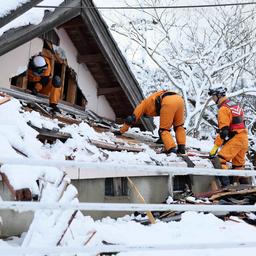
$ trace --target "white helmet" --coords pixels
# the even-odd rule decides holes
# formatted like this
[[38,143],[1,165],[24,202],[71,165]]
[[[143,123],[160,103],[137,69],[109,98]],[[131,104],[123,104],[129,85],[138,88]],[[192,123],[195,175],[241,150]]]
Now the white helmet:
[[35,68],[44,68],[45,66],[45,69],[47,65],[45,59],[41,56],[35,56],[33,59],[33,63]]

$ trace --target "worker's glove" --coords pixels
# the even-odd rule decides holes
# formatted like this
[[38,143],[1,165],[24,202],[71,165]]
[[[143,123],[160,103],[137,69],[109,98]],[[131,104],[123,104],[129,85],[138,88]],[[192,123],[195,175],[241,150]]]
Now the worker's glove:
[[219,147],[220,146],[214,145],[209,154],[210,158],[211,158],[215,157],[218,151]]
[[114,131],[113,130],[113,134],[117,136],[119,136],[123,134],[118,130]]
[[40,82],[43,86],[47,85],[49,81],[49,77],[47,76],[42,76]]
[[131,115],[125,118],[127,119],[124,120],[127,125],[131,125],[135,124],[136,120],[136,118],[134,114],[132,115]]

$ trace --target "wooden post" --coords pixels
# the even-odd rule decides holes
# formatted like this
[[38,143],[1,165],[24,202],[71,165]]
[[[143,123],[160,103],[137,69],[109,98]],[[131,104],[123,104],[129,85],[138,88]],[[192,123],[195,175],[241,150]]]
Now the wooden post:
[[65,82],[66,68],[67,67],[66,63],[63,63],[61,69],[61,94],[60,98],[63,99],[64,86]]
[[77,85],[73,78],[69,78],[68,85],[67,95],[66,100],[71,103],[74,104],[75,104],[76,96],[77,89]]

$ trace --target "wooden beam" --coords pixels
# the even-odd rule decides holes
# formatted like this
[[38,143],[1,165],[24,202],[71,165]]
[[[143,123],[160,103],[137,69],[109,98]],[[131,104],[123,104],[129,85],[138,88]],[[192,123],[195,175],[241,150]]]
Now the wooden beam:
[[93,140],[95,139],[90,139],[89,142],[99,148],[105,149],[111,151],[125,151],[123,150],[130,152],[137,152],[135,153],[143,152],[144,150],[144,149],[140,147],[130,146],[122,145],[122,144],[117,142],[113,143],[103,141]]
[[90,54],[78,55],[77,58],[78,63],[103,63],[105,60],[102,54],[98,53],[96,54]]
[[13,20],[29,10],[44,0],[32,0],[23,4],[19,7],[16,9],[12,10],[4,16],[0,18],[0,28],[4,26]]
[[121,87],[113,87],[111,88],[97,88],[97,96],[103,95],[110,94],[122,91]]
[[79,15],[81,11],[80,6],[81,3],[80,0],[72,0],[66,4],[62,5],[68,8],[57,8],[55,11],[51,13],[43,20],[37,25],[32,25],[24,28],[11,34],[11,33],[6,37],[4,33],[0,38],[0,56],[8,52],[29,41],[54,28],[58,26]]
[[71,22],[70,23],[69,22],[65,24],[64,24],[58,27],[61,28],[68,29],[81,27],[85,25],[84,24],[80,22],[79,23]]

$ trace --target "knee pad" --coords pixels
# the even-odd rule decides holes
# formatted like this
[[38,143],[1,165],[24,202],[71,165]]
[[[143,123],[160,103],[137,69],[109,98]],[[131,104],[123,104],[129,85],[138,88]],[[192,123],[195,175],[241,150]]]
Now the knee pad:
[[161,134],[165,131],[171,132],[170,131],[169,129],[160,128],[158,131],[159,136],[161,139]]
[[174,126],[173,130],[174,128],[174,131],[175,133],[178,127],[181,127],[185,124],[180,124],[182,125]]

